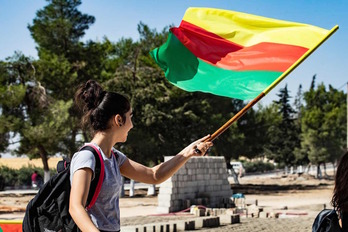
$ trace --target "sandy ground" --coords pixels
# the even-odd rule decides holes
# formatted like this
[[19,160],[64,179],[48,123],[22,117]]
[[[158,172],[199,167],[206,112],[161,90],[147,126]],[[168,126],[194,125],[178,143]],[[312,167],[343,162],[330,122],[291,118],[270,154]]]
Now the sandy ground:
[[[237,224],[220,226],[219,228],[205,229],[201,229],[198,231],[275,231],[279,232],[284,231],[288,232],[295,231],[311,231],[311,227],[314,219],[318,212],[326,205],[327,208],[331,208],[330,203],[333,187],[333,180],[317,180],[310,176],[306,176],[298,177],[294,176],[279,176],[271,178],[241,178],[239,186],[231,184],[232,191],[245,193],[246,202],[249,207],[256,207],[255,203],[266,212],[279,213],[283,216],[277,219],[273,218],[262,218],[242,217],[241,223]],[[157,196],[146,196],[146,190],[135,190],[135,197],[125,197],[120,199],[121,217],[121,223],[122,227],[140,225],[158,222],[166,222],[186,219],[194,216],[190,214],[172,216],[168,215],[159,215],[157,211]],[[19,193],[11,194],[0,192],[0,219],[22,219],[24,215],[24,211],[28,201],[34,197],[33,193],[28,195]]]
[[[1,158],[0,161],[0,166],[4,166],[15,169],[19,169],[22,167],[35,166],[33,167],[43,168],[42,160],[41,158],[37,159],[33,159],[31,160],[27,157],[16,158],[10,157],[12,158]],[[49,168],[56,168],[57,162],[63,159],[60,157],[52,157],[48,159],[48,162]]]

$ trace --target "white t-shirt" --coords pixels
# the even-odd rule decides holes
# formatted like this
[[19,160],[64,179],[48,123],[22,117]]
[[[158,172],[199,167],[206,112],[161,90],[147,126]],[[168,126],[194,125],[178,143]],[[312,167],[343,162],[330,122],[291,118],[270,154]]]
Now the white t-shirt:
[[[98,148],[104,160],[105,172],[103,183],[97,199],[94,205],[87,211],[92,221],[99,230],[116,231],[120,230],[120,221],[119,198],[122,185],[121,174],[119,169],[127,158],[124,154],[112,147],[114,154],[118,156],[117,160],[113,154],[110,158],[107,158],[99,146],[93,143],[91,144]],[[70,183],[72,183],[73,174],[78,170],[84,168],[90,168],[93,172],[93,179],[94,177],[94,171],[96,163],[93,153],[87,150],[83,150],[74,154],[70,167]]]

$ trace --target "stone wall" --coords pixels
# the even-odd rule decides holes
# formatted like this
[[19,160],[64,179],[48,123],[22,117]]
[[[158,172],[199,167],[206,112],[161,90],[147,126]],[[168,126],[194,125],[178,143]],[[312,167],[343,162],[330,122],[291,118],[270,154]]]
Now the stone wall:
[[[188,208],[192,205],[203,205],[212,208],[226,208],[230,207],[230,198],[232,195],[232,191],[228,179],[226,164],[223,156],[217,157],[211,157],[207,156],[205,157],[192,157],[179,171],[166,181],[161,184],[159,190],[157,212],[162,213],[176,212]],[[166,156],[164,161],[171,159],[173,156]]]

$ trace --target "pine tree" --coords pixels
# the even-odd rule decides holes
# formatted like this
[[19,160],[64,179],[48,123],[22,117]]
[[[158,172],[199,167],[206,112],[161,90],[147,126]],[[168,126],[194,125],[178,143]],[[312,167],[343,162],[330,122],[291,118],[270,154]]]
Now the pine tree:
[[296,112],[291,106],[289,102],[290,96],[286,85],[284,88],[280,89],[278,96],[279,100],[274,102],[278,108],[278,113],[281,119],[277,122],[269,129],[268,134],[270,138],[269,144],[266,146],[269,154],[268,156],[276,162],[286,166],[290,166],[295,164],[295,156],[294,152],[295,148],[299,145],[298,132],[296,128],[294,116]]
[[57,55],[64,55],[69,58],[75,50],[80,41],[79,41],[84,35],[89,26],[95,22],[95,17],[85,14],[83,14],[77,9],[81,2],[80,0],[47,0],[49,4],[42,9],[37,11],[36,17],[33,21],[33,24],[28,26],[28,28],[33,38],[38,45],[39,52],[45,50]]

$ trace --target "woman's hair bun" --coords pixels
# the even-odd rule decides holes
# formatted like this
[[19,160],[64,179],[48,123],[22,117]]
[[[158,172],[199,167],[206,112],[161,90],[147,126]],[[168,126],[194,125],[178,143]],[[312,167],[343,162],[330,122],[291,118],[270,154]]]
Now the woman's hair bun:
[[131,108],[130,103],[127,98],[120,94],[114,92],[110,92],[104,91],[101,85],[97,82],[93,80],[90,80],[85,83],[80,85],[75,94],[75,103],[81,112],[82,116],[81,120],[83,128],[87,128],[86,126],[90,127],[94,132],[99,131],[104,131],[110,127],[109,122],[111,118],[115,115],[119,114],[124,122],[126,121],[126,114]]
[[88,80],[85,84],[81,85],[78,89],[75,96],[75,100],[79,108],[83,109],[83,111],[90,111],[96,109],[103,99],[103,96],[104,98],[106,92],[103,89],[101,85],[97,82],[93,80]]

